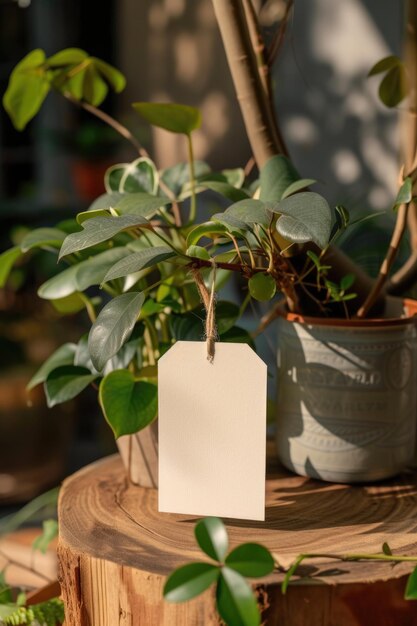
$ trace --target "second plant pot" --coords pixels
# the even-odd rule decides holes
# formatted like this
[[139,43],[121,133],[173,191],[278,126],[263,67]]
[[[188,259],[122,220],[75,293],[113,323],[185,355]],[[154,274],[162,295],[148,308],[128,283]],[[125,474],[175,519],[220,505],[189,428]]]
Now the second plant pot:
[[299,474],[332,482],[360,482],[378,480],[394,476],[412,462],[415,451],[417,370],[416,365],[417,346],[416,301],[389,299],[385,319],[363,320],[336,320],[309,318],[283,312],[279,321],[277,448],[281,462],[289,469]]
[[158,424],[156,419],[154,422],[144,429],[132,435],[127,435],[120,437],[117,441],[118,448],[130,482],[138,486],[148,488],[158,488]]

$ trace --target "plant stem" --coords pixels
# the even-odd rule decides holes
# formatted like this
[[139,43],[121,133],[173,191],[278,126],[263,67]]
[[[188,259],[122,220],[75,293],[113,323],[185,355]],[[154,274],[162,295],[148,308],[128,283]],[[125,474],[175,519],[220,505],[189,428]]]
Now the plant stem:
[[84,302],[86,309],[88,315],[91,323],[92,323],[93,325],[97,318],[95,308],[91,300],[88,296],[82,292],[78,292],[81,299]]
[[212,0],[218,24],[221,34],[227,58],[251,147],[258,167],[262,167],[267,160],[279,153],[271,123],[270,107],[263,88],[258,69],[256,57],[252,46],[243,6],[241,0]]
[[148,152],[144,149],[136,138],[131,132],[131,131],[111,116],[93,105],[76,99],[69,92],[64,92],[63,94],[65,98],[78,107],[82,108],[102,121],[114,129],[119,134],[131,143],[141,157],[149,157]]
[[[261,32],[258,19],[253,4],[252,0],[242,0],[244,8],[250,38],[253,50],[255,54],[260,79],[264,93],[264,97],[268,104],[270,122],[275,142],[278,147],[280,153],[288,156],[288,151],[279,128],[275,111],[270,72],[270,66],[266,59],[266,54],[264,41]],[[282,39],[285,33],[285,26],[282,32]],[[288,18],[286,14],[285,21],[285,25]]]
[[[150,158],[147,151],[140,143],[130,130],[114,118],[97,107],[88,103],[76,99],[69,92],[64,92],[63,94],[65,98],[78,107],[82,108],[102,121],[114,129],[119,134],[128,141],[129,141],[141,157]],[[182,223],[180,210],[177,202],[175,196],[170,189],[164,182],[160,180],[159,185],[161,189],[172,202],[172,210],[176,226],[180,227]]]
[[191,190],[190,211],[188,223],[193,224],[196,218],[196,187],[194,157],[192,141],[191,132],[187,136],[188,156]]
[[388,274],[397,255],[400,243],[406,228],[407,222],[407,216],[409,204],[402,204],[398,210],[396,222],[388,250],[379,270],[379,274],[368,296],[357,312],[356,317],[360,319],[364,318],[372,308],[381,293],[388,276]]

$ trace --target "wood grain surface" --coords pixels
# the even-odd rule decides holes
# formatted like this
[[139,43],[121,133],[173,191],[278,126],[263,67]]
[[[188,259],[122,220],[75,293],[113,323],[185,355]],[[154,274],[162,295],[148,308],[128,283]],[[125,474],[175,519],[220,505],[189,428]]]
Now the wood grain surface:
[[[189,561],[204,559],[194,540],[193,531],[197,517],[157,512],[157,490],[134,487],[127,483],[120,458],[115,456],[90,465],[65,481],[60,497],[60,577],[67,606],[67,626],[167,625],[217,624],[211,591],[184,605],[173,605],[162,602],[162,590],[165,577],[175,568]],[[417,554],[417,477],[413,472],[380,484],[357,486],[329,484],[292,475],[278,465],[270,464],[266,486],[266,522],[246,522],[225,519],[232,547],[240,542],[253,541],[263,543],[286,565],[300,553],[311,552],[339,553],[381,552],[383,542],[387,541],[394,553]],[[262,581],[258,591],[264,604],[266,623],[286,626],[417,626],[416,604],[402,600],[406,577],[414,565],[367,562],[342,562],[323,558],[308,562],[299,568],[299,575],[285,597],[278,588],[284,574],[276,572]]]

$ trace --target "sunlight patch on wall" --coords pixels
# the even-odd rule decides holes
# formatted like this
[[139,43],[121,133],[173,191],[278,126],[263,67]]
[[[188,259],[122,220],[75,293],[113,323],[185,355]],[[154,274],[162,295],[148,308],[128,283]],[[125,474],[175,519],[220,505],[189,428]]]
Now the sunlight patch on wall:
[[338,181],[343,184],[352,184],[360,177],[361,171],[360,163],[355,155],[351,150],[345,149],[339,149],[333,156],[331,160],[331,167]]
[[317,13],[312,28],[312,37],[313,45],[318,60],[329,63],[340,77],[350,77],[356,74],[366,75],[371,66],[378,60],[390,53],[389,48],[362,3],[357,0],[316,0],[316,7]]

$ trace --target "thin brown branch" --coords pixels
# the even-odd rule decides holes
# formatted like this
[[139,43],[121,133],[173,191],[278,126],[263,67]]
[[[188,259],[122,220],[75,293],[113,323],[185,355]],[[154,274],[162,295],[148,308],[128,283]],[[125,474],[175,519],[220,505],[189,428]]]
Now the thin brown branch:
[[287,0],[284,14],[281,20],[274,36],[268,48],[267,53],[267,63],[270,68],[275,61],[282,47],[285,37],[290,17],[294,2],[294,0]]
[[[417,109],[417,3],[413,0],[408,0],[405,7],[406,19],[404,46],[404,58],[407,69],[410,89],[409,102],[411,110]],[[386,289],[390,293],[400,294],[407,290],[414,283],[417,278],[417,204],[411,203],[407,218],[411,249],[411,256],[403,266],[392,276]],[[417,195],[417,184],[415,178],[417,166],[417,117],[409,110],[404,110],[401,115],[402,145],[402,152],[406,175],[413,177],[413,195]]]
[[140,156],[149,157],[148,152],[142,147],[140,143],[130,130],[123,125],[111,116],[98,108],[88,103],[76,99],[69,92],[63,92],[64,97],[72,103],[81,108],[82,108],[102,121],[114,129],[119,134],[132,144],[139,154]]
[[266,102],[267,100],[271,127],[274,137],[275,142],[278,147],[280,153],[288,156],[288,151],[278,124],[275,108],[270,73],[270,67],[266,60],[266,49],[257,15],[253,5],[252,0],[242,0],[251,43],[255,54],[260,79],[263,89]]
[[[147,151],[140,143],[130,130],[119,122],[114,118],[97,107],[88,103],[78,100],[67,92],[64,92],[64,97],[72,103],[90,113],[111,127],[124,138],[131,143],[141,157],[150,158]],[[175,224],[178,228],[182,223],[180,210],[174,194],[164,182],[160,180],[159,185],[162,190],[172,202],[172,208]]]
[[391,278],[386,285],[386,293],[393,295],[400,295],[412,287],[417,280],[417,250],[414,250],[408,259],[402,266]]
[[407,222],[408,204],[402,204],[398,210],[396,222],[388,250],[380,268],[378,276],[368,296],[357,312],[357,318],[364,318],[372,308],[380,295],[388,277],[389,272],[397,255],[400,243],[406,228]]

